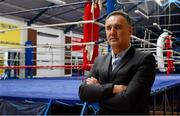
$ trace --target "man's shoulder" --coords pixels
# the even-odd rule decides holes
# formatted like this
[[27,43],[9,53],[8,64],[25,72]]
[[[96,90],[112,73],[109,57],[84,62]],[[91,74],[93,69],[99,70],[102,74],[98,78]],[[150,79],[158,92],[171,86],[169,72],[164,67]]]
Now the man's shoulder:
[[99,59],[105,59],[109,57],[110,57],[111,53],[108,53],[104,55],[100,55],[96,58]]
[[153,60],[155,60],[154,55],[153,56],[152,52],[147,52],[136,50],[135,55],[139,60],[148,59],[146,58],[150,59],[149,58]]
[[136,51],[135,54],[141,56],[146,56],[153,55],[152,52],[147,52],[138,50],[134,50]]
[[95,62],[103,63],[104,62],[110,60],[111,56],[111,55],[112,54],[108,53],[105,55],[100,55],[96,57]]

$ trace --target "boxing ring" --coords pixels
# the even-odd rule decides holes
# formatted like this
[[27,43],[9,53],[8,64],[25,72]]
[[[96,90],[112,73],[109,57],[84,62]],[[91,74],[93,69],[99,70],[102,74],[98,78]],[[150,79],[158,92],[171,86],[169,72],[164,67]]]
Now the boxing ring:
[[[50,113],[50,110],[53,103],[57,103],[62,104],[62,105],[71,107],[72,106],[78,106],[82,107],[82,115],[85,111],[83,108],[83,102],[79,100],[78,91],[79,86],[82,82],[81,78],[83,77],[60,77],[58,78],[43,78],[21,79],[13,79],[1,80],[0,83],[0,114],[5,114],[3,115],[10,114],[43,114],[45,115]],[[180,74],[173,74],[169,76],[163,75],[156,75],[156,78],[154,84],[152,88],[152,95],[154,95],[166,90],[180,86]]]

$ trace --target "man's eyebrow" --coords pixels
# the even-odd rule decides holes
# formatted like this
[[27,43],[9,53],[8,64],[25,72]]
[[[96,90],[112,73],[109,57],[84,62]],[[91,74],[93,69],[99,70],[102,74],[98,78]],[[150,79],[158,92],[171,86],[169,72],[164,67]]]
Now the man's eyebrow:
[[121,26],[123,24],[110,24],[106,25],[106,27],[109,26]]

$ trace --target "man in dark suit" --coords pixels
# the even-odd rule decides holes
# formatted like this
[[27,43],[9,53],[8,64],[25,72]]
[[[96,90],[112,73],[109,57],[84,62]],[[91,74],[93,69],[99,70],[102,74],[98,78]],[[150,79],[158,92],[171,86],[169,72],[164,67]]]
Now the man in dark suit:
[[133,29],[132,22],[130,18],[126,13],[119,11],[115,11],[108,15],[105,21],[105,27],[107,39],[111,47],[112,51],[104,56],[98,56],[96,59],[88,77],[81,85],[79,88],[79,96],[82,101],[91,102],[99,102],[100,106],[100,110],[99,110],[98,114],[149,114],[148,104],[149,106],[149,100],[151,88],[155,78],[155,60],[152,54],[148,53],[144,53],[136,50],[131,46],[130,41],[131,36]]

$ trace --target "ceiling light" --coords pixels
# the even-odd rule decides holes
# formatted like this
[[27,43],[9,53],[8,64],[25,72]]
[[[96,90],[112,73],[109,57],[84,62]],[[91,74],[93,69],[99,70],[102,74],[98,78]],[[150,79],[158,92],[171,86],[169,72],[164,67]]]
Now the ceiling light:
[[155,23],[153,23],[153,26],[157,26],[155,27],[159,30],[161,30],[161,28],[159,24]]
[[141,15],[147,19],[149,19],[149,16],[148,16],[139,10],[135,10],[134,12]]
[[56,4],[61,5],[66,4],[66,2],[61,0],[46,0],[46,1]]

